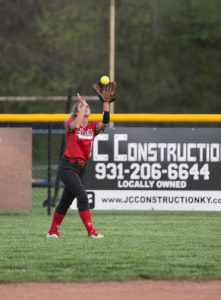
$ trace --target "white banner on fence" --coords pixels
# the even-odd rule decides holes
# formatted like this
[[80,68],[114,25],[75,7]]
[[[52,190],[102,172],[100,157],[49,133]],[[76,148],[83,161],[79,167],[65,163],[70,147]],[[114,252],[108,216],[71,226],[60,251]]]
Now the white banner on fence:
[[[131,190],[123,191],[115,190],[117,191],[109,190],[111,191],[103,190],[98,190],[94,191],[88,191],[88,195],[91,208],[98,210],[158,210],[181,211],[221,211],[221,195],[220,191],[174,191],[162,190],[158,191],[136,190],[137,191]],[[76,209],[76,199],[72,205],[71,209]]]
[[[221,128],[215,128],[121,128],[108,129],[104,134],[99,135],[95,140],[92,157],[88,165],[84,182],[89,196],[91,209],[104,210],[187,210],[210,211],[221,211]],[[76,207],[75,203],[72,207]]]

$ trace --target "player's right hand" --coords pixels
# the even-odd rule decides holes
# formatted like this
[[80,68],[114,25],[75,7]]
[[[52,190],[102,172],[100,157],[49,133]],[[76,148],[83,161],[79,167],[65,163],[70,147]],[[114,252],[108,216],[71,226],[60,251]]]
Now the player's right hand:
[[77,97],[80,103],[81,103],[81,107],[86,106],[87,106],[86,100],[79,94],[81,93],[77,93]]

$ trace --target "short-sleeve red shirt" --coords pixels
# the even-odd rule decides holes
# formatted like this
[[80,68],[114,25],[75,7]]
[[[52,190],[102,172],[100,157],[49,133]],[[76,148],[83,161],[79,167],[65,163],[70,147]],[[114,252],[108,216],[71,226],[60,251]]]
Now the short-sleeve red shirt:
[[64,152],[64,156],[75,160],[81,160],[85,161],[89,160],[91,153],[95,136],[96,136],[96,128],[98,123],[96,122],[90,122],[84,127],[82,124],[78,130],[72,131],[70,129],[70,123],[74,121],[74,118],[70,118],[67,123],[66,130],[66,147]]

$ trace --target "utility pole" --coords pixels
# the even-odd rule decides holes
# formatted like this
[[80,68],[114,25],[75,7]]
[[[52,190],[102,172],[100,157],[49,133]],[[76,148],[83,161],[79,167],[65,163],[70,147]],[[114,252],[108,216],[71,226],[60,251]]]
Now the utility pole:
[[[111,81],[115,81],[115,0],[110,0],[110,41],[109,60],[109,73],[110,79]],[[113,114],[114,112],[114,103],[113,101],[110,105],[110,113]],[[114,124],[111,121],[110,126],[111,127],[113,127]]]

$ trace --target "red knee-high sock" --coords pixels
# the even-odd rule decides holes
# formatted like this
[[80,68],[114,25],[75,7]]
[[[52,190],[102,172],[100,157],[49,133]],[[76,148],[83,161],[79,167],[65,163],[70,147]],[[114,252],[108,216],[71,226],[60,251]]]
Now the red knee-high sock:
[[81,211],[79,212],[80,218],[81,216],[82,221],[84,224],[87,230],[88,234],[89,235],[95,231],[95,230],[92,223],[92,218],[90,210],[88,209],[89,210]]
[[59,227],[63,220],[65,215],[60,214],[55,211],[53,217],[51,225],[49,232],[50,233],[55,233],[57,232]]

